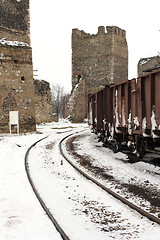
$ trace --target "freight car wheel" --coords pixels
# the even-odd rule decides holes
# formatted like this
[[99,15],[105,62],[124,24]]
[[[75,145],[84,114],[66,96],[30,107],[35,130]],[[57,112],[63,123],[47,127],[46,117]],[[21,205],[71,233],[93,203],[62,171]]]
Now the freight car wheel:
[[138,158],[143,158],[145,152],[145,148],[143,138],[139,136],[136,136],[136,154]]

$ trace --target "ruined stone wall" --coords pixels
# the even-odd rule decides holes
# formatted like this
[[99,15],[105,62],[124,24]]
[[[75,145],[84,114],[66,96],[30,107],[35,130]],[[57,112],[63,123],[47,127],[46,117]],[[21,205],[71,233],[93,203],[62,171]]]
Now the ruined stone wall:
[[[97,34],[93,35],[86,33],[77,29],[72,29],[72,94],[74,91],[74,97],[74,101],[81,102],[81,98],[85,98],[85,103],[83,108],[81,108],[81,116],[77,113],[80,112],[79,104],[74,103],[71,97],[68,104],[69,113],[74,121],[79,121],[87,117],[87,109],[88,95],[95,92],[103,87],[107,84],[119,82],[128,79],[128,48],[126,38],[126,32],[118,27],[106,27],[106,31],[103,26],[99,26]],[[76,85],[82,85],[83,80],[85,87],[83,90]],[[76,87],[76,95],[74,90]]]
[[1,0],[0,3],[0,39],[5,38],[7,39],[5,40],[24,42],[30,44],[30,26],[29,7],[29,0]]
[[29,0],[2,0],[0,3],[0,133],[6,132],[5,133],[9,132],[9,111],[18,111],[19,115],[19,122],[20,132],[36,131],[34,96],[33,69],[32,62],[32,50],[30,46],[30,39],[29,4]]
[[70,115],[69,113],[70,120],[76,122],[81,122],[83,121],[85,117],[84,110],[86,105],[85,100],[85,90],[86,86],[85,85],[85,81],[81,80],[83,81],[80,80],[79,84],[76,85],[74,89],[70,98],[69,99],[67,106],[67,112],[72,114]]
[[151,71],[156,68],[160,68],[160,56],[153,56],[155,57],[142,58],[139,60],[138,65],[138,76],[143,75]]
[[34,89],[33,80],[32,57],[32,51],[30,47],[8,46],[7,44],[3,45],[0,44],[0,132],[9,132],[9,111],[18,111],[19,113],[20,132],[35,131],[35,120],[34,99]]
[[50,87],[49,83],[43,80],[34,80],[35,92],[35,106],[36,122],[37,124],[51,122],[53,121],[52,108],[52,96]]

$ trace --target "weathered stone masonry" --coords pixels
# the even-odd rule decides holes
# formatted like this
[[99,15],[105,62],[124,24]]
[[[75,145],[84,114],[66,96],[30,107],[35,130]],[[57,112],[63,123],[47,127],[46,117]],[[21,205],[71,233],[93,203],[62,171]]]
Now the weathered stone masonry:
[[34,95],[33,73],[32,64],[32,53],[31,48],[27,47],[13,47],[5,45],[0,45],[0,132],[8,132],[9,130],[8,123],[9,125],[9,111],[19,111],[20,132],[33,131],[35,130],[35,118]]
[[49,83],[43,80],[34,80],[35,92],[35,105],[36,123],[38,124],[42,123],[49,122],[53,121],[52,108],[52,98],[51,91]]
[[68,112],[72,120],[76,122],[83,121],[83,119],[87,117],[87,106],[88,94],[91,94],[105,86],[107,84],[119,82],[128,79],[128,48],[126,38],[126,32],[118,27],[106,27],[107,33],[104,26],[99,26],[97,34],[93,35],[86,33],[77,29],[72,29],[72,94],[70,99],[68,103]]
[[141,58],[138,63],[138,76],[146,74],[156,68],[160,68],[160,56],[158,56],[160,55],[146,58]]
[[20,132],[34,131],[36,129],[35,124],[35,115],[34,92],[33,74],[32,59],[32,50],[30,46],[30,38],[29,31],[30,33],[29,10],[29,0],[24,0],[20,1],[14,0],[4,0],[0,2],[0,133],[9,132],[9,111],[18,111],[19,113]]
[[19,1],[15,0],[1,0],[0,3],[0,38],[5,38],[9,41],[17,41],[24,42],[30,44],[30,25],[29,6],[29,0],[23,0]]

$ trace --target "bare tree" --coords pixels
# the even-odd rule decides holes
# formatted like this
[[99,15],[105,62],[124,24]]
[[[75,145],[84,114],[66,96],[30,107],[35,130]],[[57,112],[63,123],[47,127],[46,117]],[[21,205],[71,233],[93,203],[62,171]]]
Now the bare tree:
[[64,91],[64,87],[61,86],[57,84],[56,84],[52,86],[52,111],[54,115],[55,112],[55,115],[56,113],[58,120],[60,116],[61,118],[61,111],[63,107]]
[[62,116],[63,118],[67,118],[67,103],[69,99],[70,95],[69,93],[66,93],[63,98],[63,102],[62,111]]

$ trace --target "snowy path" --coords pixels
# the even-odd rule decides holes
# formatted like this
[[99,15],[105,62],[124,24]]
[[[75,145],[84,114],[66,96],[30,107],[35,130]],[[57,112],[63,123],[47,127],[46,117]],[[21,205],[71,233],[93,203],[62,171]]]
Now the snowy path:
[[24,166],[24,159],[27,148],[35,141],[41,137],[41,135],[30,135],[19,137],[6,137],[0,141],[0,240],[36,240],[41,239],[46,240],[57,240],[61,239],[59,235],[49,220],[44,213],[44,212],[37,200],[31,188],[27,178]]
[[[110,239],[114,238],[117,239],[131,239],[135,238],[140,239],[147,239],[147,235],[151,238],[154,232],[155,239],[159,239],[159,234],[160,228],[146,219],[142,220],[141,216],[108,195],[91,183],[79,175],[67,162],[63,160],[63,165],[61,165],[62,158],[59,154],[58,143],[63,136],[61,134],[55,143],[55,136],[50,137],[44,141],[39,143],[31,152],[30,157],[30,165],[31,173],[39,191],[49,208],[69,237],[76,240],[89,239],[97,240]],[[38,163],[36,159],[38,154]],[[37,171],[34,170],[38,167]]]

